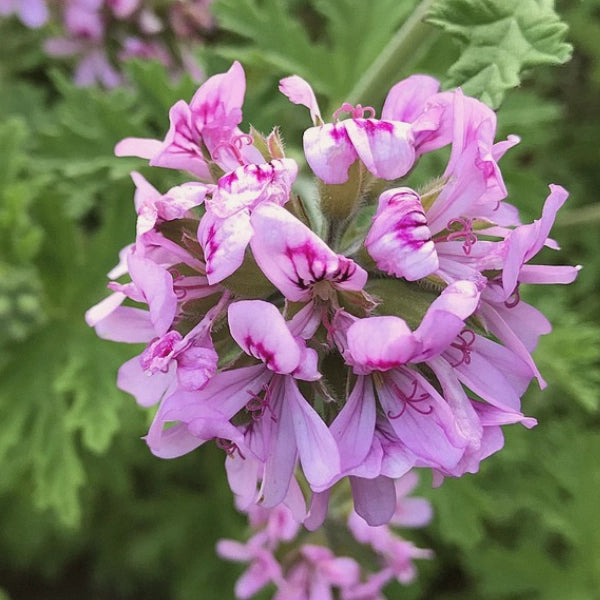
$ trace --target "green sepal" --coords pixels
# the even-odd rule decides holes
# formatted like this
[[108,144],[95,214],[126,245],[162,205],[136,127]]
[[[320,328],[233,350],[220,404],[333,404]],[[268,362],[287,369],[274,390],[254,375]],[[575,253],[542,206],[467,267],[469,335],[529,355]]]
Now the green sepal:
[[364,169],[361,163],[357,160],[350,167],[348,171],[348,180],[340,184],[326,184],[319,181],[319,188],[322,212],[328,218],[335,221],[342,221],[353,215],[357,208],[360,200],[364,177],[363,175]]

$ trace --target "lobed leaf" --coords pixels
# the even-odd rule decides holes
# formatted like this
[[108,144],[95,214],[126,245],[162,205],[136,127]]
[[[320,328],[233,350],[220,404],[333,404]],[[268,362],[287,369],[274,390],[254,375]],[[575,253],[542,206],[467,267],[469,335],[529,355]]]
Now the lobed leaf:
[[460,42],[462,46],[460,57],[452,66],[444,83],[446,87],[461,86],[466,94],[475,96],[495,108],[499,106],[506,91],[519,85],[523,71],[536,66],[561,64],[570,59],[572,47],[564,41],[568,26],[563,23],[553,9],[553,2],[545,0],[438,0],[431,7],[428,14],[428,22],[441,28]]

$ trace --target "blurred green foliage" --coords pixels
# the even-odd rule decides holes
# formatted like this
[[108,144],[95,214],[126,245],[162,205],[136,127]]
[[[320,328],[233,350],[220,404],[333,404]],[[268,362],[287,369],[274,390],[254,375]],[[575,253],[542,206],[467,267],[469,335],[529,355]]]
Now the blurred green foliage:
[[[113,145],[125,136],[163,137],[168,125],[167,112],[174,100],[191,98],[195,86],[186,78],[174,83],[159,64],[130,63],[130,86],[114,91],[74,88],[66,74],[53,69],[40,50],[41,33],[26,30],[13,20],[0,24],[0,592],[0,600],[140,599],[206,600],[230,598],[237,569],[215,558],[213,547],[219,537],[241,537],[245,523],[234,511],[219,452],[209,447],[173,462],[152,458],[141,440],[150,417],[114,386],[117,367],[140,349],[99,341],[82,320],[86,309],[103,297],[105,274],[117,261],[118,250],[132,241],[135,229],[130,170],[139,169],[162,191],[178,180],[174,173],[145,167],[142,160],[113,158]],[[600,521],[596,518],[600,447],[600,324],[597,313],[600,286],[600,210],[595,191],[600,189],[600,45],[600,1],[563,0],[556,9],[568,25],[575,52],[567,66],[547,68],[569,57],[564,25],[550,0],[520,2],[448,0],[358,3],[347,0],[216,0],[214,8],[222,28],[211,45],[197,51],[208,72],[222,70],[235,58],[244,64],[249,80],[244,116],[265,132],[278,122],[286,136],[290,156],[298,157],[302,130],[309,125],[308,114],[277,93],[277,79],[294,72],[311,81],[327,109],[363,90],[362,103],[380,106],[390,84],[414,71],[426,72],[498,106],[501,135],[518,132],[523,142],[503,159],[502,166],[511,196],[526,222],[538,216],[550,182],[561,183],[573,193],[552,234],[563,246],[560,254],[548,250],[544,260],[585,266],[573,287],[536,290],[531,299],[554,323],[555,331],[541,342],[536,358],[550,386],[542,393],[533,385],[524,402],[525,411],[541,422],[537,429],[507,428],[505,450],[484,463],[479,474],[445,482],[440,489],[422,488],[435,505],[436,516],[430,528],[411,537],[436,551],[436,560],[420,565],[420,580],[409,588],[389,587],[389,598],[452,600],[597,600],[600,587]],[[429,9],[430,25],[418,25],[409,53],[397,35],[416,6]],[[388,79],[364,78],[376,60]],[[441,159],[434,157],[421,168],[439,175]]]

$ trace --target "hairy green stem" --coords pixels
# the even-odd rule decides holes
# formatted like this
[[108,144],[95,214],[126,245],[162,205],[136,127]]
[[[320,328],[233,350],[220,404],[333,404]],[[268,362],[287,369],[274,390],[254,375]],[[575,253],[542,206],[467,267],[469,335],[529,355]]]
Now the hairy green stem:
[[412,13],[369,68],[358,81],[352,90],[343,100],[353,104],[383,95],[394,81],[400,71],[405,71],[408,66],[414,63],[431,44],[438,33],[436,29],[424,22],[427,12],[435,0],[421,0]]

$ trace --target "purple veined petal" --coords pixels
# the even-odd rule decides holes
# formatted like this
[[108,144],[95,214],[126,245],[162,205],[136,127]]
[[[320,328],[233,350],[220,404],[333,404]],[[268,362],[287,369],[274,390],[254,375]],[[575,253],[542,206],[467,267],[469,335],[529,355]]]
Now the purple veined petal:
[[343,122],[349,138],[356,152],[368,171],[377,177],[389,180],[396,179],[406,174],[412,167],[416,158],[411,128],[408,123],[389,121],[381,121],[374,119],[349,119]]
[[339,448],[341,467],[343,471],[355,468],[363,462],[370,450],[374,434],[376,414],[376,406],[371,377],[359,376],[344,406],[330,426],[330,431]]
[[173,289],[173,279],[168,270],[150,260],[140,257],[135,254],[130,254],[128,258],[128,269],[133,282],[142,293],[149,307],[151,321],[154,326],[156,333],[159,337],[165,334],[171,326],[177,310],[177,299]]
[[150,166],[156,166],[173,169],[187,170],[201,179],[211,180],[211,175],[207,163],[203,156],[201,147],[202,139],[194,121],[194,116],[190,108],[185,101],[181,100],[173,105],[169,112],[170,127],[158,153],[151,157]]
[[290,191],[298,170],[296,162],[291,159],[276,159],[269,163],[244,165],[225,175],[219,179],[217,189],[211,198],[207,199],[207,208],[217,217],[226,218],[245,208],[252,209],[258,203],[262,201],[269,201],[281,205],[285,204],[289,198]]
[[423,278],[437,270],[439,266],[435,245],[431,238],[431,233],[427,225],[427,220],[418,195],[408,188],[398,188],[384,192],[380,197],[378,210],[373,218],[373,223],[365,240],[365,246],[381,271],[412,281]]
[[520,226],[513,230],[505,241],[507,249],[502,279],[505,292],[508,297],[516,287],[521,267],[543,248],[558,211],[566,201],[569,193],[559,185],[550,185],[550,193],[545,202],[541,218],[530,224]]
[[[100,338],[118,342],[133,343],[149,343],[156,335],[156,331],[151,321],[149,312],[138,308],[119,306],[95,324],[95,329],[97,334]],[[101,305],[97,305],[86,313],[86,320],[92,311],[91,319],[95,317],[93,311]],[[118,295],[116,294],[108,298]]]
[[403,444],[430,467],[453,468],[463,455],[467,440],[463,438],[458,430],[455,419],[447,403],[429,383],[417,372],[406,369],[394,369],[385,374],[382,383],[376,387],[380,403],[395,433]]
[[319,237],[284,208],[270,203],[266,203],[257,207],[252,214],[251,221],[254,233],[251,243],[252,252],[257,263],[265,275],[282,293],[288,299],[294,301],[307,301],[311,299],[314,285],[323,281],[329,281],[334,288],[353,291],[361,291],[367,279],[367,272],[353,261],[332,251]]
[[483,433],[483,428],[470,400],[467,396],[462,387],[451,364],[446,360],[440,357],[437,357],[427,362],[435,374],[442,387],[443,394],[455,418],[457,429],[465,440],[468,440],[468,448],[478,450],[480,446]]
[[576,279],[582,266],[561,266],[539,265],[523,265],[519,273],[519,283],[544,284],[567,284],[571,283]]
[[140,356],[135,356],[120,367],[117,378],[117,387],[135,397],[137,402],[140,406],[147,407],[152,406],[157,403],[162,399],[175,391],[177,381],[175,373],[176,368],[174,363],[170,364],[165,372],[158,372],[151,375],[143,369],[140,360]]
[[346,131],[345,122],[333,123],[307,129],[304,133],[303,143],[306,159],[310,167],[318,178],[328,184],[340,184],[348,181],[348,171],[351,165],[358,159],[358,155]]
[[285,396],[284,400],[289,406],[299,456],[303,471],[312,489],[317,492],[324,491],[340,473],[340,458],[337,445],[331,433],[322,419],[308,403],[301,394],[294,380],[290,377],[285,377]]
[[503,304],[493,304],[495,312],[512,331],[516,333],[528,352],[533,352],[537,346],[538,341],[540,336],[549,334],[552,329],[550,321],[538,310],[524,301],[520,301],[514,306],[508,307]]
[[162,144],[159,140],[144,138],[129,137],[122,140],[115,146],[114,152],[116,157],[125,157],[132,156],[150,160],[162,150]]
[[296,75],[293,75],[288,77],[281,79],[279,85],[279,91],[287,97],[292,103],[302,105],[306,107],[310,110],[311,117],[314,125],[319,125],[323,123],[318,104],[312,87],[302,78]]
[[491,404],[502,409],[519,410],[521,397],[534,375],[531,358],[527,353],[528,361],[524,357],[497,343],[480,336],[476,335],[469,352],[469,361],[464,360],[464,355],[453,347],[448,348],[443,355],[453,367],[458,378],[466,387]]
[[390,90],[385,100],[381,115],[382,119],[388,121],[400,121],[408,123],[413,123],[423,112],[427,100],[432,96],[438,92],[440,85],[439,81],[431,76],[417,74],[409,77],[395,84]]
[[452,115],[448,114],[452,124],[452,152],[445,172],[445,176],[454,172],[456,162],[474,139],[488,147],[492,147],[495,135],[497,118],[494,111],[482,102],[474,98],[465,96],[459,88],[455,92],[445,92],[451,96],[452,108]]
[[475,284],[470,281],[458,281],[448,285],[428,309],[421,323],[414,333],[415,338],[420,341],[419,353],[410,358],[410,362],[422,362],[440,354],[451,344],[464,327],[464,320],[474,313],[479,303],[480,294]]
[[[520,362],[524,362],[529,369],[532,376],[536,377],[541,388],[546,387],[546,383],[536,365],[521,336],[521,332],[517,332],[512,329],[509,323],[506,322],[500,308],[500,313],[491,303],[483,302],[478,313],[482,319],[487,330],[496,336],[504,346],[520,359]],[[537,321],[536,326],[543,325],[540,321]],[[531,335],[527,335],[524,339],[528,339]]]
[[273,380],[271,404],[275,421],[275,434],[271,441],[266,461],[263,482],[261,490],[263,498],[262,505],[267,508],[271,508],[283,502],[287,494],[297,460],[297,450],[291,404],[287,396],[283,379],[287,381],[288,377],[275,376]]
[[312,494],[309,512],[303,522],[304,527],[310,531],[316,531],[324,522],[327,515],[331,492],[331,488],[321,492],[313,492]]
[[347,334],[348,349],[351,356],[355,372],[361,374],[370,373],[374,371],[386,371],[394,367],[408,362],[418,349],[419,345],[417,340],[410,329],[402,319],[394,316],[382,316],[359,319],[349,327]]
[[199,129],[218,130],[235,128],[242,121],[242,113],[241,109],[244,98],[246,85],[244,69],[238,61],[235,61],[227,72],[214,75],[205,81],[196,92],[190,102],[190,108],[194,116],[194,122]]
[[228,318],[231,335],[237,343],[246,353],[259,359],[273,372],[283,374],[288,374],[295,370],[299,365],[302,353],[299,343],[289,330],[283,317],[275,305],[261,300],[248,300],[231,303],[228,309]]
[[198,239],[204,251],[206,266],[206,273],[209,283],[213,285],[223,280],[237,270],[241,265],[244,259],[244,254],[253,233],[252,227],[250,223],[250,216],[247,210],[243,210],[227,218],[220,219],[208,212],[201,219],[198,230]]
[[374,479],[366,479],[355,477],[349,477],[350,481],[354,503],[354,509],[369,525],[373,527],[385,524],[389,521],[393,514],[396,506],[396,494],[393,480],[383,476],[380,476]]

